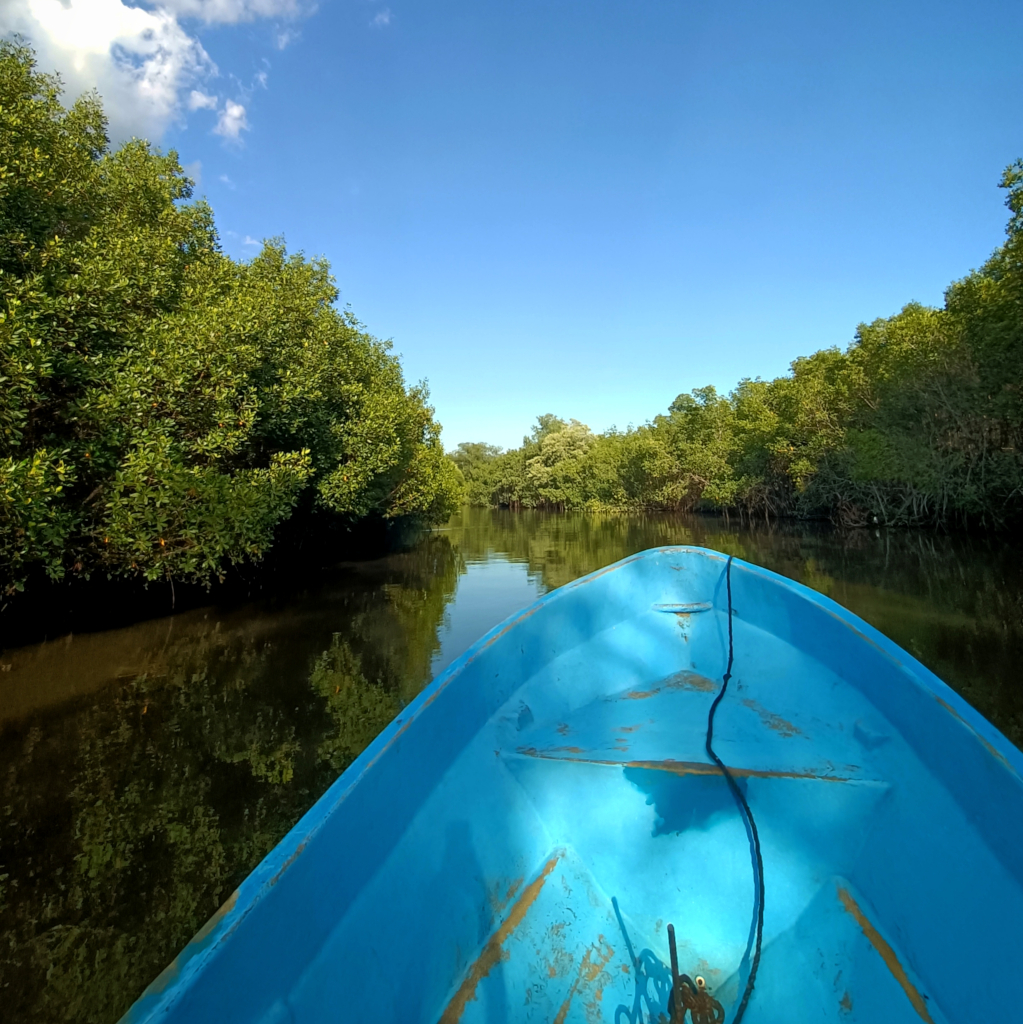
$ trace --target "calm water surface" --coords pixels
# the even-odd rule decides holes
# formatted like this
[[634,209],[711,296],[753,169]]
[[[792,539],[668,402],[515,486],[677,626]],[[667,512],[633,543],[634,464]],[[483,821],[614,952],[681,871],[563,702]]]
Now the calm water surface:
[[341,564],[306,591],[239,607],[209,607],[105,632],[69,636],[22,648],[9,636],[0,657],[0,1004],[4,1021],[112,1022],[390,718],[437,673],[489,628],[543,593],[641,549],[675,542],[706,545],[774,569],[827,594],[876,626],[934,670],[1018,744],[1023,744],[1023,550],[999,539],[907,532],[842,532],[789,524],[753,527],[711,518],[550,515],[470,510],[408,551],[371,562]]

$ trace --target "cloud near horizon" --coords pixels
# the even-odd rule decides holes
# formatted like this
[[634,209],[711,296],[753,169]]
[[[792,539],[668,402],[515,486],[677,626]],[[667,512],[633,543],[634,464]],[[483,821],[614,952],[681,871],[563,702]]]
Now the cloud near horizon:
[[236,99],[211,94],[200,87],[218,76],[218,69],[197,36],[194,24],[187,27],[182,22],[227,25],[263,19],[296,19],[314,10],[298,0],[161,0],[134,7],[119,0],[0,0],[0,35],[21,35],[35,48],[40,69],[61,73],[68,101],[90,88],[99,91],[109,120],[111,138],[115,143],[135,135],[158,141],[170,124],[182,121],[186,111],[211,110],[220,112],[213,132],[235,142],[249,126],[244,105]]

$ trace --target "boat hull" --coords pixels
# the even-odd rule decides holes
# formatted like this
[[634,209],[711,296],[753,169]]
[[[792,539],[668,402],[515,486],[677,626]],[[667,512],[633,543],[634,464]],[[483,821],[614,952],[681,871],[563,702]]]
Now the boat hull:
[[665,548],[645,552],[556,590],[484,637],[429,686],[334,784],[128,1013],[126,1021],[305,1022],[363,1020],[404,1022],[577,1021],[639,1024],[666,1015],[670,981],[667,924],[674,924],[681,970],[702,976],[730,1022],[748,985],[757,942],[756,849],[733,789],[706,752],[707,714],[723,683],[732,633],[733,674],[715,717],[714,747],[753,812],[763,863],[763,948],[746,1018],[749,1022],[1014,1020],[1014,977],[1023,953],[1023,758],[993,727],[908,654],[827,598],[765,570],[700,548]]

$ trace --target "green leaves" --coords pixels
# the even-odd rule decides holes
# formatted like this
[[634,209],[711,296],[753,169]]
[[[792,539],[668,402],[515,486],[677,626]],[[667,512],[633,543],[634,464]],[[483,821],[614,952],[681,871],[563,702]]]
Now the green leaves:
[[17,588],[36,567],[56,577],[68,571],[207,581],[243,560],[259,560],[273,544],[276,528],[297,510],[352,520],[371,515],[434,522],[445,518],[460,500],[462,480],[442,454],[425,387],[406,387],[398,361],[347,312],[333,307],[338,294],[326,262],[288,254],[280,241],[270,241],[250,263],[238,263],[221,254],[209,206],[191,200],[192,186],[173,153],[162,154],[138,139],[109,152],[101,109],[94,97],[63,109],[56,80],[36,73],[30,50],[0,43],[0,586]]
[[273,453],[269,468],[222,473],[213,467],[184,464],[168,438],[157,436],[141,440],[127,452],[108,487],[109,493],[102,522],[101,563],[115,571],[128,569],[147,578],[207,579],[222,572],[229,563],[259,560],[272,545],[274,527],[290,514],[312,472],[308,452]]
[[64,460],[65,453],[38,449],[27,458],[17,460],[9,457],[0,459],[0,555],[11,569],[7,589],[21,589],[19,577],[33,560],[42,562],[50,578],[60,578],[65,572],[65,551],[69,540],[81,523],[75,510],[65,500],[65,489],[74,482],[74,474]]

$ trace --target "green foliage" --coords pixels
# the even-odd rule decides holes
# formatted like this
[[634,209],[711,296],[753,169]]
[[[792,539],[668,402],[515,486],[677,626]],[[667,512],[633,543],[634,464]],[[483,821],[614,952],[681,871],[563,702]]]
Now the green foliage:
[[[43,560],[52,576],[57,577],[63,574],[63,553],[75,525],[75,515],[63,505],[61,496],[70,476],[68,468],[60,455],[37,448],[28,459],[15,460],[8,457],[0,461],[0,529],[9,540],[9,560],[15,573],[21,572],[33,556]],[[21,584],[19,579],[14,585],[20,590]]]
[[665,414],[634,430],[594,435],[583,425],[545,414],[519,449],[501,453],[479,444],[462,446],[454,457],[466,475],[473,504],[544,509],[592,509],[735,510],[750,514],[826,515],[848,524],[945,522],[951,519],[1006,523],[1023,517],[1023,160],[1008,167],[1001,181],[1011,213],[1006,240],[981,269],[949,287],[942,310],[911,303],[895,316],[860,325],[848,350],[826,349],[793,361],[789,375],[770,381],[744,379],[727,397],[709,386],[677,397]]
[[502,448],[484,443],[462,442],[450,456],[450,461],[458,468],[464,483],[466,500],[473,505],[487,505],[490,495],[487,487],[488,471],[488,464],[501,454]]
[[36,569],[57,578],[69,572],[207,581],[238,561],[259,560],[274,543],[275,529],[296,512],[350,522],[370,516],[441,522],[461,500],[462,480],[441,447],[425,387],[406,387],[398,360],[348,312],[336,309],[337,291],[326,262],[287,254],[282,243],[270,240],[254,260],[240,264],[221,254],[210,208],[191,199],[192,187],[174,153],[162,154],[137,139],[111,152],[98,99],[86,96],[67,109],[61,106],[57,79],[38,73],[29,49],[0,42],[0,587],[17,588]]

